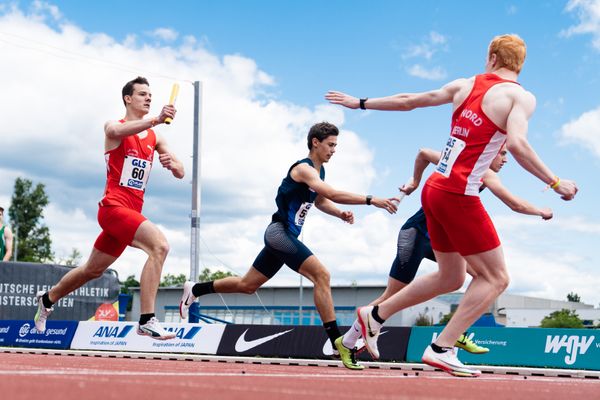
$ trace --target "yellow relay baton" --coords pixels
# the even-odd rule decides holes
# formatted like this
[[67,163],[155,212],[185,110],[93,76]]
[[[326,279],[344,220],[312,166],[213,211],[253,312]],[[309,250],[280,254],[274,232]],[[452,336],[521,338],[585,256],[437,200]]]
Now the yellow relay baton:
[[[169,103],[169,105],[174,105],[176,101],[178,95],[179,89],[179,85],[178,83],[174,83],[172,87]],[[172,122],[172,118],[168,117],[164,120],[165,124],[169,124]]]

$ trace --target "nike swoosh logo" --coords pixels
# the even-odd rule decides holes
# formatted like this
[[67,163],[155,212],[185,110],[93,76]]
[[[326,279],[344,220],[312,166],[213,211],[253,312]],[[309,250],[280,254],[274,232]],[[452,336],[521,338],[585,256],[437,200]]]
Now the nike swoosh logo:
[[184,303],[185,306],[188,306],[192,304],[190,303],[188,303],[188,301],[190,297],[189,294]]
[[367,323],[368,333],[370,337],[374,337],[375,335],[372,331],[370,325],[370,319],[371,318],[367,317]]
[[235,352],[244,352],[256,347],[267,342],[285,334],[292,331],[293,329],[281,332],[261,338],[253,340],[248,341],[244,338],[249,329],[246,330],[238,339],[235,345]]

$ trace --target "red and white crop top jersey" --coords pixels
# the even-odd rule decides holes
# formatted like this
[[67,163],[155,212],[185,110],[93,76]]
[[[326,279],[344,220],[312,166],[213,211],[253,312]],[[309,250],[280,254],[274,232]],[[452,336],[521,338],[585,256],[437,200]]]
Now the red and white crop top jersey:
[[472,90],[466,99],[454,112],[452,118],[451,133],[435,171],[426,182],[433,187],[450,192],[468,195],[478,196],[483,176],[506,140],[506,132],[498,127],[485,114],[482,108],[482,103],[484,96],[491,87],[497,84],[508,82],[518,84],[517,82],[503,79],[494,74],[482,74],[476,76]]
[[147,129],[145,133],[132,135],[122,139],[118,147],[105,153],[105,158],[107,170],[107,180],[104,195],[99,206],[123,206],[141,212],[143,204],[144,193],[151,169],[156,143],[156,135],[152,129]]

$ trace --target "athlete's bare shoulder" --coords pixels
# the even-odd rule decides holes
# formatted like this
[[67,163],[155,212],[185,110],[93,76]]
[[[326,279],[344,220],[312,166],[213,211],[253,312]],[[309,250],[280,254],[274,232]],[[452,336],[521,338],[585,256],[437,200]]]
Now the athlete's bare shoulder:
[[470,93],[473,87],[475,80],[475,76],[468,78],[460,78],[450,82],[443,87],[450,92],[451,92],[453,100],[453,104],[455,109],[461,105]]
[[513,85],[509,92],[512,98],[514,106],[522,107],[525,112],[529,115],[533,113],[536,107],[536,97],[530,92],[525,89],[521,86],[517,85]]

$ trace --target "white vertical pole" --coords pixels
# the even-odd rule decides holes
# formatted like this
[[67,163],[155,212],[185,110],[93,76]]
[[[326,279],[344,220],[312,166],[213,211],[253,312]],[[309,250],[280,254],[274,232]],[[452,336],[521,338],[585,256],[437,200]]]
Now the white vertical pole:
[[193,142],[193,160],[192,183],[191,231],[190,266],[190,274],[189,279],[193,281],[197,281],[199,274],[199,259],[200,255],[199,251],[200,217],[201,189],[200,181],[201,175],[200,149],[201,145],[201,116],[202,84],[198,81],[194,81],[194,119]]

